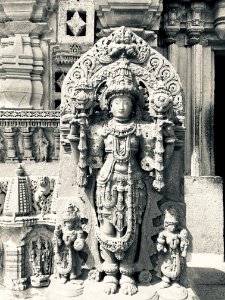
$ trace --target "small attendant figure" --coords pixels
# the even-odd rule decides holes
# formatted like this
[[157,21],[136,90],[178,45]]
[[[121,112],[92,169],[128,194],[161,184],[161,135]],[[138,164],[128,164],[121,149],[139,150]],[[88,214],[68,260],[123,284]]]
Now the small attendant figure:
[[82,260],[79,255],[79,251],[83,250],[85,243],[84,238],[83,231],[81,227],[81,222],[78,208],[74,205],[70,203],[67,209],[63,214],[63,225],[57,225],[54,232],[55,255],[56,271],[60,278],[62,283],[73,280],[77,278],[81,275],[81,268]]
[[179,226],[177,211],[173,207],[167,208],[164,213],[164,230],[160,232],[157,241],[157,251],[162,253],[159,257],[159,265],[161,272],[161,278],[163,283],[162,286],[163,288],[168,287],[173,283],[178,284],[182,270],[185,256],[186,258],[188,243],[189,245],[187,231],[186,229],[178,230],[178,224]]

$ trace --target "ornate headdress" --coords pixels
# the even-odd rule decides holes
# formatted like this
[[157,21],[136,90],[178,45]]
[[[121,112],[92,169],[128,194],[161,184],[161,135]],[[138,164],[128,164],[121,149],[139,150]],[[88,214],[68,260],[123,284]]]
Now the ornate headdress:
[[63,223],[67,221],[69,221],[73,222],[78,221],[80,220],[79,211],[77,207],[71,203],[69,203],[66,209],[63,213],[62,219],[63,221]]
[[178,224],[179,222],[178,218],[179,219],[177,211],[174,207],[170,207],[166,209],[164,213],[164,226],[171,224]]
[[138,85],[134,75],[129,65],[130,62],[126,59],[122,58],[117,61],[115,66],[111,69],[108,75],[107,82],[106,81],[107,88],[105,92],[106,101],[109,103],[112,98],[113,97],[117,95],[127,95],[136,100],[139,98],[139,94]]

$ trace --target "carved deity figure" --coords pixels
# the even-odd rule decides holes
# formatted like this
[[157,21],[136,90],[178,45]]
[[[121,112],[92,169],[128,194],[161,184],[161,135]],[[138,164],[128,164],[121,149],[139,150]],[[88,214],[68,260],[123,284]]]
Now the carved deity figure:
[[37,237],[39,238],[34,238],[31,242],[30,256],[30,260],[32,267],[31,285],[35,287],[39,287],[48,286],[49,284],[49,277],[51,273],[52,265],[52,248],[50,243],[51,242],[46,239],[42,237]]
[[169,287],[172,283],[178,285],[182,269],[184,264],[184,260],[187,254],[187,250],[189,243],[188,238],[188,234],[186,229],[179,229],[179,224],[177,211],[171,207],[166,209],[164,213],[164,230],[160,232],[157,241],[157,250],[160,254],[159,261],[159,265],[161,272],[162,283],[162,287]]
[[70,203],[68,207],[64,212],[62,217],[63,221],[63,225],[57,225],[54,232],[55,255],[55,259],[56,271],[62,283],[66,283],[68,281],[74,280],[81,275],[81,268],[82,260],[79,255],[79,252],[84,248],[85,244],[84,236],[83,231],[81,227],[81,222],[78,208]]
[[45,136],[44,130],[41,128],[40,127],[36,133],[33,138],[34,138],[34,148],[36,161],[40,162],[47,161],[48,159],[49,142],[47,138]]
[[[79,147],[82,153],[82,142],[83,131],[87,132],[87,164],[89,168],[96,176],[96,190],[94,195],[98,226],[96,226],[96,236],[100,245],[100,254],[103,261],[103,269],[106,274],[104,278],[105,290],[107,294],[115,293],[120,285],[124,294],[131,295],[137,293],[137,285],[133,277],[136,268],[142,271],[145,266],[140,267],[140,263],[136,261],[144,236],[140,239],[140,232],[143,224],[143,218],[147,218],[146,207],[149,209],[150,194],[149,193],[150,185],[155,187],[155,190],[161,190],[164,186],[162,172],[163,168],[162,164],[163,156],[162,143],[170,145],[174,143],[175,139],[171,123],[164,118],[157,123],[152,118],[147,121],[140,120],[138,116],[141,104],[141,93],[127,60],[122,59],[116,66],[112,75],[107,79],[105,93],[104,109],[108,111],[111,116],[108,120],[92,124],[85,130],[80,124],[80,142]],[[80,167],[78,171],[78,182],[80,186],[87,184],[87,168]],[[145,264],[150,265],[149,259],[146,258]],[[154,174],[154,179],[148,176]],[[83,166],[81,161],[78,166]],[[78,117],[82,118],[81,113]]]
[[156,233],[153,220],[161,214],[156,203],[162,199],[162,192],[165,186],[164,169],[168,166],[172,156],[176,139],[174,132],[175,120],[182,110],[182,102],[180,82],[178,77],[169,63],[152,49],[140,38],[125,27],[121,27],[106,38],[99,40],[95,46],[76,62],[67,75],[62,88],[62,123],[67,123],[70,119],[70,132],[67,138],[70,142],[75,163],[77,167],[76,172],[77,189],[79,194],[84,196],[88,222],[88,236],[86,241],[90,250],[86,264],[90,269],[95,268],[106,275],[103,280],[104,289],[107,294],[112,294],[117,292],[119,288],[125,295],[134,295],[138,289],[135,278],[142,278],[145,274],[149,283],[151,276],[152,265],[151,258],[156,250],[152,238]]

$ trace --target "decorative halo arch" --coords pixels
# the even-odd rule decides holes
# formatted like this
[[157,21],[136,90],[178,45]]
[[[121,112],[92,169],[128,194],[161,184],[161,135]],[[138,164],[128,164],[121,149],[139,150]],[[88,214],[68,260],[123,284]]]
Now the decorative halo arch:
[[156,117],[160,114],[164,114],[168,110],[173,111],[169,115],[179,119],[183,123],[184,117],[184,113],[182,97],[182,88],[179,76],[174,68],[167,59],[154,49],[149,46],[144,40],[125,27],[120,27],[107,37],[101,38],[93,47],[77,60],[69,71],[63,82],[61,100],[61,109],[62,115],[66,114],[70,114],[74,112],[72,107],[79,97],[79,105],[85,99],[85,104],[89,102],[89,106],[95,107],[98,95],[99,87],[104,86],[104,83],[116,64],[119,64],[121,59],[127,60],[132,71],[138,83],[142,83],[146,89],[145,106],[148,110],[150,116]]

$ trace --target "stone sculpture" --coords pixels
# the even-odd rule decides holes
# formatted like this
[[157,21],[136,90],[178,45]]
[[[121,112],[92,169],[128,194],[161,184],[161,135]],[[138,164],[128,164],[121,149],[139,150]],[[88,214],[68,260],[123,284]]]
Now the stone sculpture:
[[48,159],[48,154],[49,142],[47,138],[45,136],[44,130],[41,128],[40,127],[34,136],[34,149],[35,153],[36,161],[39,162],[47,161]]
[[55,261],[56,271],[59,279],[63,283],[77,279],[81,274],[81,268],[82,260],[79,255],[79,252],[85,247],[85,242],[82,228],[81,227],[81,222],[78,208],[74,205],[70,203],[67,208],[64,212],[62,217],[63,221],[62,225],[57,225],[54,232]]
[[157,240],[157,250],[160,254],[159,259],[159,265],[161,272],[162,283],[162,287],[168,287],[172,284],[179,285],[179,281],[182,270],[184,265],[184,261],[187,254],[187,250],[189,243],[188,238],[188,234],[186,229],[180,229],[177,211],[172,207],[169,208],[164,211],[164,230],[159,233]]
[[[156,204],[162,197],[162,192],[165,186],[164,169],[170,160],[176,140],[174,129],[175,120],[182,112],[181,90],[179,80],[172,67],[147,46],[145,42],[126,28],[122,27],[106,38],[101,39],[86,55],[76,62],[67,75],[62,88],[62,121],[66,122],[70,119],[71,128],[68,136],[77,166],[76,175],[78,191],[86,196],[90,202],[86,202],[87,211],[91,211],[90,206],[95,209],[95,214],[91,213],[88,221],[90,225],[89,235],[94,263],[87,260],[87,266],[90,262],[90,268],[96,267],[100,271],[104,271],[106,275],[103,280],[105,294],[112,294],[117,292],[119,287],[125,295],[133,295],[138,291],[137,284],[133,273],[139,273],[140,282],[146,273],[146,281],[150,282],[152,266],[151,257],[154,253],[154,245],[151,239],[155,231],[153,219],[161,214]],[[93,242],[97,238],[98,243]]]
[[41,287],[48,286],[49,284],[49,277],[51,273],[52,265],[52,251],[50,241],[47,240],[42,237],[37,237],[39,238],[35,238],[31,241],[30,256],[30,261],[32,265],[31,285],[35,287]]
[[40,213],[43,215],[48,211],[47,202],[47,198],[50,194],[51,190],[51,184],[50,179],[46,176],[42,176],[44,177],[40,177],[38,182],[38,186],[34,194],[34,206],[36,213],[42,212]]

